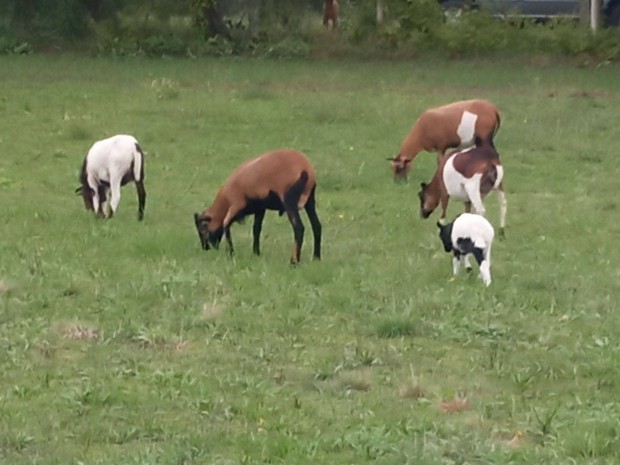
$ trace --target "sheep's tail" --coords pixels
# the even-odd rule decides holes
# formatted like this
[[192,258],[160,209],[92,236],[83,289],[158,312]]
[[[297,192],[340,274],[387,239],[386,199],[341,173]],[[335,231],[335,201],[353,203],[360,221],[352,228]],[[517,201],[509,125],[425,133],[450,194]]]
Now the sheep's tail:
[[[300,201],[301,199],[309,179],[308,171],[304,170],[300,174],[299,179],[289,188],[284,197],[284,201],[285,207],[293,208],[297,209],[301,208]],[[308,199],[303,199],[303,205],[307,200]]]
[[501,181],[500,176],[498,172],[497,165],[493,164],[489,169],[487,173],[487,178],[493,186],[494,189],[496,189]]
[[144,174],[144,153],[138,143],[135,143],[136,150],[133,155],[134,156],[133,171],[135,181],[142,181]]
[[494,138],[500,128],[501,124],[501,115],[499,111],[499,110],[496,109],[495,113],[496,115],[496,123],[493,132],[493,136]]

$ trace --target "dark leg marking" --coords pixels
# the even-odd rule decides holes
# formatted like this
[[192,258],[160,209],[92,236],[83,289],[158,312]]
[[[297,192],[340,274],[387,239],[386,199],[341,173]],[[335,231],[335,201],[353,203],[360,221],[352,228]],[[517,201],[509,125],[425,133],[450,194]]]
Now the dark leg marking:
[[483,249],[476,247],[474,247],[472,251],[472,253],[474,256],[479,266],[483,262],[485,258]]
[[227,225],[224,229],[226,239],[228,244],[230,256],[234,255],[234,249],[231,235],[230,230],[230,226],[232,225]]
[[144,217],[144,213],[146,197],[146,192],[142,181],[136,181],[136,186],[138,198],[139,205],[138,216],[138,221],[142,221]]
[[321,259],[321,246],[322,226],[318,217],[316,210],[316,205],[315,196],[316,184],[312,190],[305,207],[305,209],[311,224],[314,240],[314,259]]
[[260,236],[262,228],[262,225],[265,214],[265,210],[257,210],[254,216],[253,233],[253,251],[255,255],[260,255]]
[[304,226],[299,215],[298,204],[299,200],[308,180],[308,176],[307,172],[303,171],[300,176],[300,177],[285,194],[284,199],[284,207],[294,231],[294,244],[293,253],[291,257],[291,263],[296,263],[300,261],[300,254],[303,242],[304,232]]
[[105,216],[105,212],[103,212],[103,206],[106,201],[107,197],[106,192],[106,188],[107,186],[103,184],[99,184],[97,187],[98,194],[99,198],[99,209],[96,213],[101,216]]

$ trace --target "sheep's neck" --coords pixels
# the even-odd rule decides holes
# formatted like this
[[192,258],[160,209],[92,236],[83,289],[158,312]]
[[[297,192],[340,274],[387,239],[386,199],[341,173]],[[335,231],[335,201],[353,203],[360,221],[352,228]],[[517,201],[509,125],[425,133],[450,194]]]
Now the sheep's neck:
[[439,203],[442,196],[447,195],[447,192],[443,178],[443,172],[445,165],[446,160],[442,160],[439,165],[433,177],[428,185],[428,191],[432,193],[433,199],[433,203],[435,208]]
[[409,160],[413,160],[421,151],[425,149],[423,144],[421,135],[419,130],[417,126],[412,129],[412,130],[403,143],[400,150],[400,156],[404,158]]
[[225,195],[220,190],[217,194],[213,203],[209,208],[206,213],[211,216],[212,219],[209,225],[209,229],[213,231],[217,229],[222,226],[225,218],[230,206],[228,201]]

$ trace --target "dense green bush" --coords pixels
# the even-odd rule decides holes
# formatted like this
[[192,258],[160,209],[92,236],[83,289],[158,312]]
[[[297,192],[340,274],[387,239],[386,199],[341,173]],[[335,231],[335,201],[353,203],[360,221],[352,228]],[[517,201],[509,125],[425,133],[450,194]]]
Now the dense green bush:
[[[340,27],[335,31],[327,31],[321,25],[320,2],[269,0],[215,2],[227,33],[223,35],[208,34],[196,8],[203,3],[192,0],[173,2],[166,0],[101,0],[97,2],[82,0],[37,0],[21,3],[16,0],[8,0],[0,9],[0,53],[28,53],[33,50],[70,49],[89,49],[100,55],[123,56],[139,55],[153,57],[171,56],[234,55],[270,56],[279,58],[317,56],[348,56],[386,58],[403,58],[429,54],[441,54],[449,56],[478,56],[502,54],[551,54],[565,56],[589,56],[597,60],[617,61],[620,57],[620,29],[605,29],[593,34],[587,26],[570,21],[552,21],[542,24],[521,18],[497,19],[479,11],[473,11],[454,16],[445,15],[436,0],[384,0],[384,20],[377,24],[375,1],[341,0]],[[259,3],[262,7],[258,16],[251,13]]]

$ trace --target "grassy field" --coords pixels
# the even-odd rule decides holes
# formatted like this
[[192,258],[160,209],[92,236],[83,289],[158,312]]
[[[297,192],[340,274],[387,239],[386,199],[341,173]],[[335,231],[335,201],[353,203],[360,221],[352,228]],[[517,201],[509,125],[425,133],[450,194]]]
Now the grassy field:
[[[543,59],[529,61],[392,62],[206,60],[110,61],[67,56],[0,57],[0,463],[5,464],[520,464],[617,464],[620,460],[620,357],[619,266],[618,134],[620,94],[618,67],[576,67]],[[451,257],[443,252],[435,227],[437,212],[428,221],[418,218],[418,183],[431,179],[435,155],[419,155],[408,184],[394,185],[385,158],[395,154],[417,115],[427,107],[474,96],[490,99],[503,110],[503,124],[496,140],[504,165],[508,204],[507,236],[493,246],[492,285],[486,289],[474,273],[451,279]],[[283,145],[306,151],[318,171],[317,209],[324,226],[323,261],[311,262],[311,231],[305,214],[306,238],[300,267],[288,266],[293,233],[285,217],[266,215],[261,257],[251,255],[251,221],[232,228],[237,254],[232,260],[224,250],[201,251],[191,215],[207,207],[230,171],[244,159]],[[123,188],[119,213],[110,221],[93,218],[74,194],[78,169],[92,141],[117,133],[135,134],[146,152],[146,221],[136,222],[137,201],[133,185]],[[491,195],[485,202],[490,220],[497,226],[497,198]],[[449,215],[453,218],[463,207],[453,202]]]

